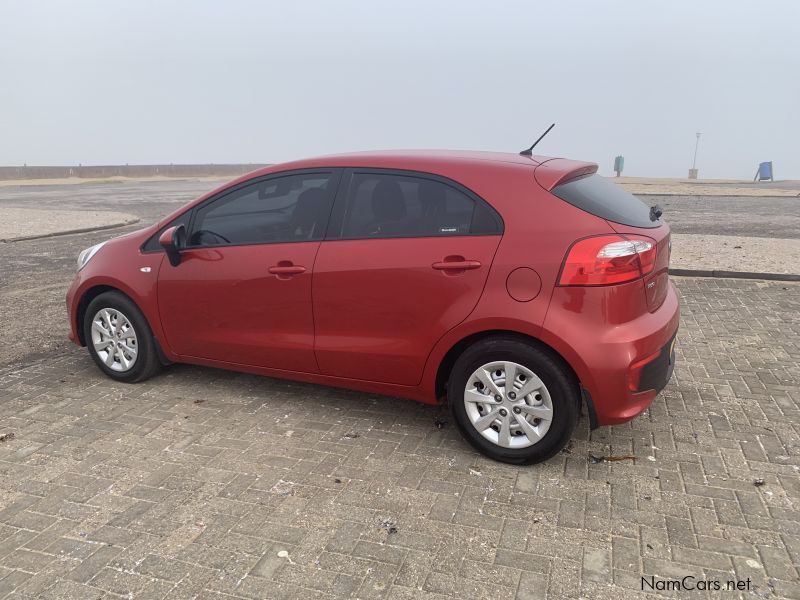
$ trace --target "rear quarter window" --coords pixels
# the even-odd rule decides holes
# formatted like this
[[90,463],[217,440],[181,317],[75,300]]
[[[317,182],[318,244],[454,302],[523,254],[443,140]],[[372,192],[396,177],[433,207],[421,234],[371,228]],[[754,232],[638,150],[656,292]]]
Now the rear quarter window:
[[568,181],[553,188],[551,193],[572,205],[598,217],[623,225],[642,228],[655,228],[661,225],[661,220],[650,220],[650,207],[633,195],[599,175],[593,174]]

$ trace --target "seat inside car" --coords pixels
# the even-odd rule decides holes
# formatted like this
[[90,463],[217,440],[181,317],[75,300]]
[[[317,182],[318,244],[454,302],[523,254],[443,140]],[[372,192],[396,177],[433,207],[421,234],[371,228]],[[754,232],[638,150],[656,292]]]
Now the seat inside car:
[[420,232],[428,235],[437,234],[444,225],[447,218],[445,187],[443,185],[430,181],[420,181],[418,191],[419,199],[421,207],[421,214],[419,226]]
[[367,235],[374,236],[402,234],[407,228],[406,221],[407,212],[404,194],[399,184],[393,180],[384,179],[377,184],[372,192],[371,205],[374,220],[367,226]]
[[301,239],[312,239],[316,236],[320,237],[323,233],[318,229],[325,223],[330,207],[327,201],[328,197],[326,190],[320,187],[314,187],[305,190],[300,194],[293,210],[289,224],[292,236]]

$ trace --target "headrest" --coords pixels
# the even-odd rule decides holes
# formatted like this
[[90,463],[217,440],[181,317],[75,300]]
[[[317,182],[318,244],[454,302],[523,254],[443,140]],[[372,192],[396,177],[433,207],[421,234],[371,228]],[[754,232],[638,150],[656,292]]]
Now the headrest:
[[385,179],[379,182],[373,191],[371,202],[374,216],[379,220],[398,220],[404,218],[406,214],[405,198],[399,185],[395,180]]

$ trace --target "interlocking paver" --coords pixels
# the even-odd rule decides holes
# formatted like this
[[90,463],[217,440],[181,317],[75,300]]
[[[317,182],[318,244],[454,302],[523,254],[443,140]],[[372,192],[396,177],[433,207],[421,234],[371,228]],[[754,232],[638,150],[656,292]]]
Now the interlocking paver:
[[[676,278],[683,304],[675,377],[646,414],[629,424],[590,432],[583,420],[570,447],[543,465],[520,468],[494,463],[472,452],[450,426],[440,430],[433,425],[441,410],[400,400],[187,366],[175,366],[151,381],[130,387],[103,378],[83,351],[74,348],[58,356],[0,369],[0,428],[15,432],[15,439],[0,444],[0,597],[97,597],[133,594],[137,597],[288,598],[298,597],[477,598],[663,597],[642,592],[641,577],[750,577],[760,597],[800,598],[800,285],[771,282]],[[587,454],[635,454],[637,461],[594,465]]]

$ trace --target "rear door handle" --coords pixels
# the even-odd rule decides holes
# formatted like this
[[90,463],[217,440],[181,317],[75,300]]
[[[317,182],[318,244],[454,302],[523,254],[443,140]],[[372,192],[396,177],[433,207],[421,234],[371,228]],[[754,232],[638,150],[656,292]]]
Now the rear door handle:
[[289,261],[280,261],[278,265],[274,265],[268,268],[268,272],[275,275],[279,278],[286,278],[304,273],[307,269],[305,267],[298,265],[294,265]]
[[447,260],[451,257],[447,257],[444,261],[436,262],[431,265],[433,269],[437,270],[454,271],[471,270],[480,268],[482,266],[480,262],[475,260],[466,260],[461,257],[457,257],[461,260]]

